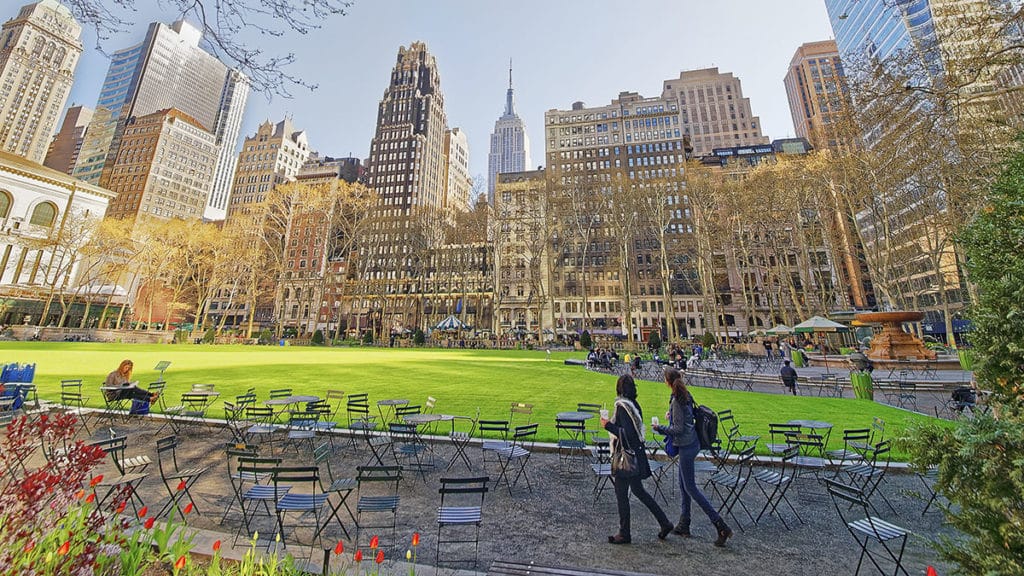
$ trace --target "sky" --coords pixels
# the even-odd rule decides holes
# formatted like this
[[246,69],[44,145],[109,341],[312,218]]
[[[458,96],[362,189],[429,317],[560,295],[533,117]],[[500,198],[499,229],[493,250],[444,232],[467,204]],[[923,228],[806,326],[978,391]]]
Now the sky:
[[[297,128],[306,130],[311,147],[325,155],[367,157],[376,122],[377,106],[383,95],[400,46],[423,40],[437,60],[449,126],[463,128],[470,141],[470,173],[486,179],[489,136],[504,107],[510,57],[512,61],[517,112],[526,121],[534,166],[544,165],[543,114],[549,109],[567,109],[577,100],[592,106],[606,105],[622,91],[634,91],[648,97],[660,95],[663,80],[677,78],[681,70],[715,67],[738,76],[766,135],[775,140],[795,134],[783,82],[792,55],[801,43],[833,38],[823,0],[503,0],[356,0],[346,15],[329,18],[321,29],[302,35],[293,32],[280,39],[253,38],[268,54],[295,52],[296,61],[288,71],[319,87],[315,92],[296,86],[291,99],[254,94],[249,99],[241,133],[251,136],[261,122],[291,116]],[[79,63],[68,104],[94,106],[110,60],[95,48],[95,35],[87,28],[82,34],[86,49]],[[179,15],[161,11],[156,0],[137,0],[138,10],[130,16],[136,26],[102,43],[107,54],[141,41],[149,21],[174,21]]]

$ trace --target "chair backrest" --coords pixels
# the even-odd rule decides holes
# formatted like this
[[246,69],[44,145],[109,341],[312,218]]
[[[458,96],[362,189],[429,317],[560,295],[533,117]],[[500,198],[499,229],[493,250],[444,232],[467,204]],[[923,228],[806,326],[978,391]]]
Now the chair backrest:
[[235,397],[235,404],[238,406],[247,406],[255,403],[257,398],[255,392],[249,392]]
[[610,451],[610,443],[608,439],[602,439],[604,438],[595,440],[593,444],[595,456],[598,464],[605,464],[610,463],[611,452]]
[[247,419],[259,423],[272,421],[274,414],[272,407],[267,406],[249,405],[245,407],[245,414]]
[[790,445],[798,447],[802,455],[807,455],[822,456],[824,448],[823,438],[820,434],[802,433],[792,433],[787,435],[787,440]]
[[389,483],[394,485],[389,489],[395,494],[397,494],[402,476],[402,466],[358,466],[357,471],[356,482],[362,492],[364,484],[385,485]]
[[[519,402],[512,402],[510,408],[510,422],[514,422],[517,420],[525,420],[526,424],[532,423],[533,406],[532,404]],[[516,415],[520,415],[518,419]]]
[[164,461],[169,458],[173,468],[170,470],[178,471],[178,464],[176,460],[176,449],[179,444],[179,439],[174,435],[163,438],[156,439],[158,463],[162,476],[166,476],[164,465]]
[[274,471],[281,463],[282,459],[278,457],[255,457],[241,456],[237,458],[237,468],[239,475],[245,478],[256,479],[264,477],[270,477]]
[[[876,444],[870,453],[871,463],[873,466],[887,469],[890,461],[890,441],[886,440]],[[878,465],[881,461],[882,465]]]
[[273,389],[269,391],[269,398],[271,399],[284,398],[292,395],[292,388],[284,388],[282,389]]
[[534,442],[539,425],[535,423],[516,427],[514,427],[512,435],[512,444],[520,446],[529,449],[531,448]]
[[510,428],[509,421],[501,420],[479,420],[477,423],[477,430],[479,433],[481,438],[488,434],[497,435],[503,440],[507,439]]
[[305,483],[309,483],[309,489],[308,493],[315,493],[321,485],[319,467],[315,466],[286,466],[278,465],[271,470],[271,477],[276,489],[278,485],[283,484],[291,486],[298,485]]
[[480,477],[448,478],[441,478],[439,492],[441,496],[440,508],[445,508],[446,498],[450,504],[453,499],[458,504],[473,504],[482,507],[485,495],[488,491],[487,484],[491,478],[485,476]]
[[851,510],[855,505],[865,517],[869,516],[868,510],[869,504],[864,494],[859,488],[830,479],[825,479],[826,486],[835,508],[844,524],[849,524],[848,516],[851,516]]
[[82,379],[66,379],[61,381],[61,386],[62,390],[74,389],[74,391],[81,392],[82,383]]
[[162,394],[164,391],[166,386],[166,382],[161,380],[162,381],[155,381],[148,384],[147,389],[150,393],[158,393]]
[[258,446],[241,443],[230,442],[225,444],[225,454],[229,475],[229,479],[237,491],[243,480],[255,482],[257,478],[243,477],[239,474],[237,478],[239,459],[244,458],[257,458],[259,450]]
[[423,408],[419,405],[406,405],[402,406],[400,405],[395,407],[395,417],[400,420],[406,416],[420,414]]
[[352,405],[360,405],[358,404],[369,405],[368,397],[368,393],[356,393],[354,394],[349,394],[347,397],[347,404],[351,406]]
[[860,443],[869,444],[871,441],[871,430],[868,428],[862,428],[858,429],[844,429],[843,434],[844,445],[847,450],[851,443]]
[[418,443],[419,438],[416,432],[416,426],[412,424],[408,424],[397,422],[388,423],[388,429],[392,439],[395,444],[401,444]]
[[320,417],[320,412],[314,410],[312,411],[307,410],[303,411],[294,411],[288,413],[288,420],[289,426],[299,429],[308,429],[315,428]]
[[769,423],[769,433],[772,443],[779,444],[783,443],[789,434],[798,433],[801,429],[799,425],[795,424],[781,423]]
[[790,446],[782,452],[781,461],[781,473],[785,476],[785,470],[787,466],[795,465],[791,462],[800,455],[799,446]]
[[555,418],[556,435],[560,435],[565,434],[571,437],[578,437],[578,435],[584,431],[585,427],[584,421],[580,420],[568,420]]
[[181,399],[183,405],[190,410],[200,411],[205,410],[208,405],[212,402],[212,397],[204,393],[197,393],[187,392],[182,394]]
[[728,431],[731,427],[736,425],[736,423],[731,409],[727,409],[718,412],[718,421],[723,431]]
[[363,420],[367,418],[371,412],[368,404],[354,403],[349,402],[346,409],[350,425],[354,420]]
[[345,391],[335,389],[331,389],[326,392],[324,402],[331,407],[330,414],[330,419],[332,420],[336,419],[341,407],[345,402]]
[[874,417],[871,426],[871,442],[876,443],[884,440],[885,424],[885,420],[879,417]]
[[602,405],[593,403],[577,403],[577,411],[581,412],[585,412],[594,414],[598,414],[602,408]]
[[437,399],[431,396],[428,396],[424,405],[424,413],[433,413],[436,405]]
[[124,470],[122,463],[125,457],[127,438],[126,436],[115,436],[108,439],[91,442],[90,445],[98,447],[110,456],[119,473],[124,474]]

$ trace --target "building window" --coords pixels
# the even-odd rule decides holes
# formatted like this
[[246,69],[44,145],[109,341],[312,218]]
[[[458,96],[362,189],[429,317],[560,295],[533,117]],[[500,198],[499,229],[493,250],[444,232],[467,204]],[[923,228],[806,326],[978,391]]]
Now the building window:
[[53,225],[56,214],[56,206],[48,201],[40,204],[34,209],[30,220],[30,224],[49,228]]
[[11,200],[11,196],[5,191],[0,190],[0,218],[4,218],[8,217],[12,201]]

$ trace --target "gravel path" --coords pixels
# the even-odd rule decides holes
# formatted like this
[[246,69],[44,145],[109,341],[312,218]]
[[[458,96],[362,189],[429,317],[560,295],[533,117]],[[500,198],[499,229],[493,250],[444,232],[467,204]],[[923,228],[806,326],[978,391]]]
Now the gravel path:
[[[791,522],[787,531],[776,517],[765,518],[756,526],[739,510],[743,531],[732,521],[736,534],[725,549],[713,548],[714,530],[703,515],[694,516],[692,540],[671,536],[664,543],[656,538],[657,524],[641,504],[633,500],[633,545],[613,547],[605,540],[618,529],[614,494],[609,487],[595,502],[592,492],[595,482],[589,470],[575,478],[560,476],[557,455],[537,450],[526,468],[534,488],[530,494],[522,480],[511,496],[505,486],[497,486],[487,495],[477,570],[484,571],[494,558],[550,565],[605,568],[673,576],[679,574],[725,575],[746,574],[812,575],[853,573],[859,550],[840,520],[824,489],[811,477],[798,480],[789,494],[805,523]],[[184,448],[179,455],[182,465],[210,466],[193,490],[202,515],[190,517],[191,526],[232,533],[242,520],[239,513],[231,513],[223,526],[217,523],[231,497],[223,446],[231,438],[225,428],[208,424],[183,433]],[[935,507],[922,517],[923,501],[916,495],[924,489],[918,476],[907,473],[890,473],[881,489],[895,506],[898,516],[876,495],[877,515],[913,532],[903,561],[911,574],[923,574],[927,564],[935,565],[941,573],[948,573],[929,544],[938,534],[949,533]],[[440,471],[429,471],[425,482],[412,473],[402,482],[397,535],[398,555],[403,557],[413,531],[422,533],[418,562],[433,564],[437,530],[435,523]],[[115,427],[116,432],[129,434],[129,455],[146,453],[154,460],[141,492],[148,505],[161,504],[167,499],[156,464],[155,442],[159,421],[146,419]],[[365,464],[370,454],[361,440],[354,450],[341,438],[331,461],[337,475],[354,476],[356,466]],[[678,517],[679,496],[673,469],[661,486],[665,495],[657,497],[672,520]],[[765,500],[755,485],[749,485],[742,499],[756,514]],[[452,448],[446,442],[437,446],[438,458],[446,463]],[[481,450],[473,445],[467,451],[479,473]],[[342,534],[335,525],[328,530],[325,546],[330,546]],[[273,534],[273,523],[267,518],[260,518],[260,534]],[[298,463],[310,460],[290,449],[285,455]],[[451,476],[469,475],[463,465],[452,470]],[[298,538],[309,543],[311,531],[298,530]],[[392,546],[390,535],[381,534],[382,545]],[[654,480],[647,480],[645,485],[653,492]],[[107,428],[100,428],[104,437],[110,436]],[[707,476],[698,474],[699,484]]]

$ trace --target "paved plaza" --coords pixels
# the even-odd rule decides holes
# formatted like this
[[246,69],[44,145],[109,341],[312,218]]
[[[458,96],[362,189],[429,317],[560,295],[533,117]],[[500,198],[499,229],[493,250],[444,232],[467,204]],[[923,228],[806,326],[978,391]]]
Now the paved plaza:
[[[800,524],[788,509],[783,513],[791,529],[786,529],[777,517],[766,516],[756,526],[739,509],[740,526],[730,517],[735,533],[725,549],[713,548],[714,530],[704,516],[694,517],[692,540],[671,536],[664,543],[656,538],[657,524],[642,505],[633,500],[633,545],[612,547],[605,540],[618,529],[614,495],[610,487],[594,499],[595,480],[588,466],[573,478],[559,473],[559,456],[538,444],[526,468],[532,493],[522,478],[511,494],[506,486],[492,486],[485,499],[478,563],[462,567],[484,572],[495,559],[551,565],[631,571],[669,576],[694,573],[710,575],[757,574],[811,575],[852,572],[859,550],[841,522],[822,485],[812,476],[797,479],[789,496],[804,522]],[[182,465],[202,465],[210,467],[192,490],[201,514],[189,515],[189,526],[203,530],[195,551],[206,552],[214,538],[228,542],[242,521],[236,507],[221,525],[219,521],[232,496],[223,446],[232,438],[225,427],[209,423],[182,430]],[[461,463],[447,473],[428,469],[425,480],[408,470],[401,484],[396,537],[381,532],[381,545],[390,549],[387,558],[404,557],[413,531],[422,535],[417,562],[433,565],[437,530],[435,522],[440,477],[481,474],[481,450],[475,443],[466,450],[474,469],[471,474]],[[877,506],[877,515],[912,532],[903,562],[911,574],[921,574],[927,565],[939,566],[936,553],[928,546],[939,534],[948,533],[935,506],[923,516],[922,481],[915,473],[891,471],[872,500]],[[97,427],[89,440],[108,439],[111,433],[128,436],[128,455],[148,455],[154,462],[139,492],[149,505],[159,507],[167,498],[156,463],[156,439],[171,433],[159,418],[135,418],[129,422]],[[330,460],[336,476],[355,476],[355,468],[368,462],[371,455],[363,438],[350,447],[347,437],[338,436]],[[673,471],[658,486],[652,478],[645,482],[672,519],[678,517],[679,495]],[[765,500],[752,479],[741,499],[756,515]],[[274,451],[295,464],[311,462],[308,448],[279,450]],[[446,437],[433,446],[442,470],[453,452]],[[323,546],[330,547],[343,535],[336,522],[329,524]],[[261,535],[273,535],[274,523],[264,516],[255,523]],[[308,544],[313,533],[309,526],[287,536]],[[289,543],[288,551],[308,556],[309,548]],[[342,517],[354,537],[350,519],[343,512]],[[881,497],[887,498],[895,509],[891,510]],[[486,472],[495,477],[493,464]],[[323,550],[312,555],[318,562]],[[443,552],[442,562],[453,557]],[[404,572],[406,567],[394,567],[395,572]],[[708,475],[698,474],[700,484]],[[247,545],[243,536],[239,551]]]

